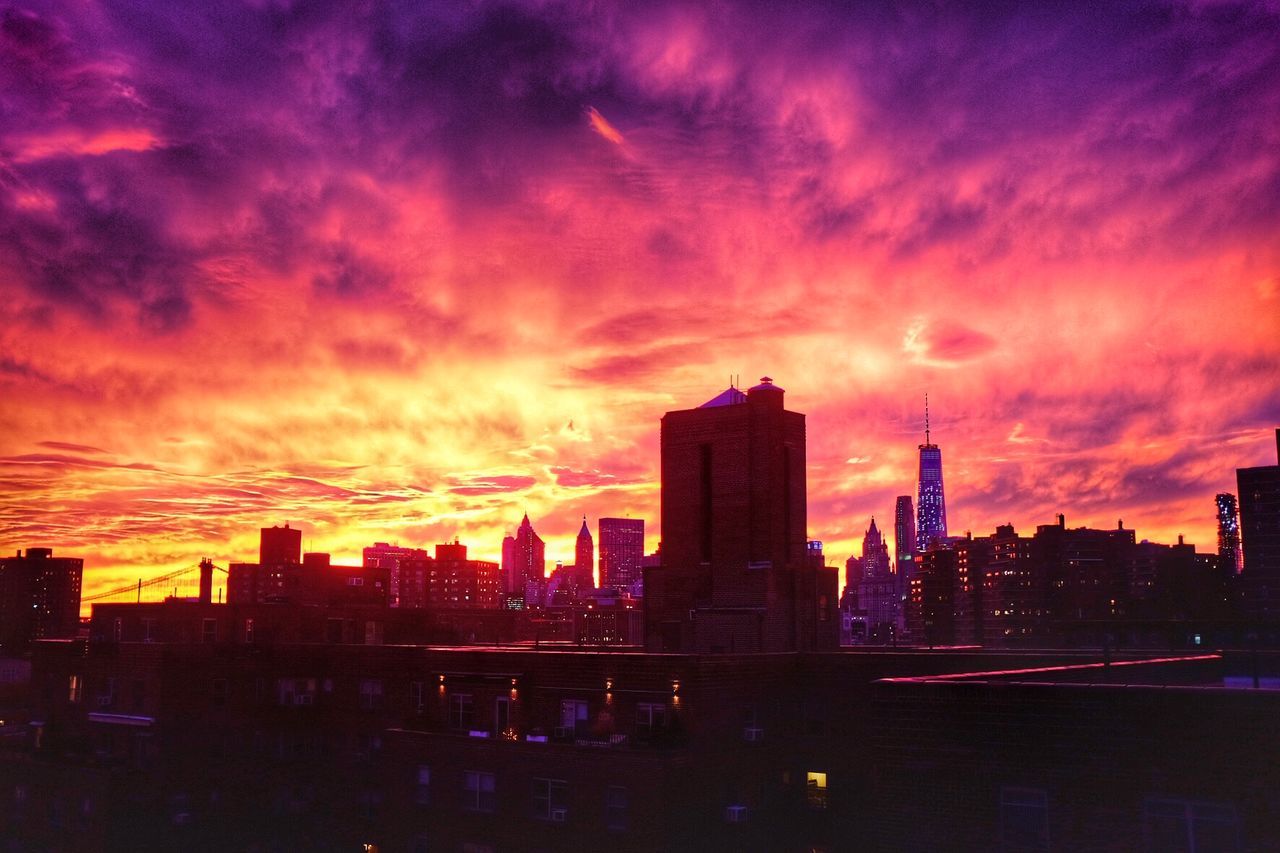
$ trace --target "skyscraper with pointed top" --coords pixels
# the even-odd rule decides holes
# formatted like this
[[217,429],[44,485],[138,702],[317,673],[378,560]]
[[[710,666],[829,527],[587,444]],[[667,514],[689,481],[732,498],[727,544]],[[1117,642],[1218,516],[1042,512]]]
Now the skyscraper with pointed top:
[[505,581],[504,586],[509,596],[523,599],[527,584],[531,581],[542,581],[545,575],[545,546],[543,540],[535,532],[526,512],[514,537],[510,537],[510,545],[504,539],[503,556],[505,564],[510,559],[509,568],[504,564]]
[[595,587],[594,574],[595,570],[594,549],[594,542],[587,525],[586,517],[584,514],[581,527],[577,537],[575,547],[575,560],[574,573],[578,589],[584,591]]
[[931,541],[947,537],[947,527],[943,480],[941,449],[931,442],[929,419],[928,399],[926,394],[925,403],[925,443],[918,446],[919,457],[916,539],[916,550],[922,552],[926,550]]

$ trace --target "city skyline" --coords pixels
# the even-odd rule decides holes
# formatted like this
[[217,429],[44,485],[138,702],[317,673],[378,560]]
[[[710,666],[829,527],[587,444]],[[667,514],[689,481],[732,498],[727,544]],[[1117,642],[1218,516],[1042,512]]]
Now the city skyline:
[[84,594],[215,558],[248,558],[261,524],[300,523],[307,546],[351,565],[376,541],[426,549],[458,537],[489,561],[527,510],[554,556],[569,559],[582,516],[644,519],[658,544],[658,416],[705,400],[733,374],[775,376],[808,422],[809,537],[823,540],[832,563],[854,552],[871,515],[887,530],[896,496],[913,494],[922,394],[930,393],[934,436],[947,453],[948,532],[1030,529],[1064,511],[1072,525],[1136,527],[1140,537],[1214,547],[1216,494],[1236,492],[1235,469],[1271,464],[1280,385],[1280,161],[1280,23],[1266,6],[1103,8],[1084,21],[1035,9],[939,10],[655,6],[642,11],[558,6],[224,12],[56,3],[3,13],[0,114],[17,117],[0,136],[0,540],[12,549],[44,546],[85,559]]

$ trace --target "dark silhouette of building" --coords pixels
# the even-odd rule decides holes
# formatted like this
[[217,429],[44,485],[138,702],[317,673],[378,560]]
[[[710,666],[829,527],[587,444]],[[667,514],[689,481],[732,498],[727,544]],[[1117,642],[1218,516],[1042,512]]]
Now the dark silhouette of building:
[[78,629],[83,562],[81,558],[54,557],[51,548],[28,548],[25,555],[20,550],[15,557],[0,558],[0,649],[10,654],[24,652],[34,640],[74,637]]
[[521,523],[509,546],[504,540],[504,560],[510,557],[510,566],[506,569],[507,577],[505,586],[508,593],[508,601],[522,607],[535,604],[530,598],[531,585],[535,586],[544,584],[546,572],[545,545],[543,541],[534,530],[526,512]]
[[574,572],[575,594],[582,595],[595,587],[595,562],[594,543],[584,515],[575,543],[575,555]]
[[947,524],[942,465],[941,449],[930,441],[928,404],[926,395],[925,422],[926,442],[918,446],[919,456],[916,535],[916,552],[924,552],[932,541],[947,538]]
[[[1280,616],[1280,464],[1237,469],[1237,478],[1243,557],[1242,576],[1246,606],[1253,615],[1271,618]],[[1276,432],[1278,456],[1280,454],[1280,428]]]
[[[401,590],[401,565],[409,559],[423,559],[430,555],[424,550],[379,542],[363,549],[362,562],[366,568],[386,569],[389,574],[389,586],[390,606],[395,607],[400,606]],[[420,601],[422,593],[420,589],[417,593]]]
[[873,518],[863,538],[861,563],[863,576],[857,588],[857,606],[864,613],[866,642],[888,644],[895,640],[899,622],[901,602],[896,575],[891,570],[888,548]]
[[806,557],[805,416],[783,408],[784,392],[767,377],[745,394],[732,387],[699,408],[669,412],[662,418],[662,567],[645,572],[646,645],[653,651],[779,651],[832,647],[838,642],[836,571],[812,566]]
[[644,558],[644,521],[640,519],[618,518],[601,518],[598,523],[600,587],[613,589],[619,592],[629,591],[641,577],[641,562]]
[[291,528],[287,522],[283,528],[276,526],[261,529],[259,565],[280,565],[300,563],[302,550],[302,530]]

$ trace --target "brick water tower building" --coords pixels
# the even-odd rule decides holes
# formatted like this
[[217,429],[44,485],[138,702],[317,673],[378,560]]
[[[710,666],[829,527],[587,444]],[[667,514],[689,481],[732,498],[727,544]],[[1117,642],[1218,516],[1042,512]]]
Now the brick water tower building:
[[784,391],[767,377],[745,393],[733,386],[698,408],[666,413],[661,422],[661,511],[662,565],[645,571],[646,645],[650,651],[689,652],[773,652],[833,648],[838,645],[837,569],[812,565],[807,559],[805,415],[784,409]]

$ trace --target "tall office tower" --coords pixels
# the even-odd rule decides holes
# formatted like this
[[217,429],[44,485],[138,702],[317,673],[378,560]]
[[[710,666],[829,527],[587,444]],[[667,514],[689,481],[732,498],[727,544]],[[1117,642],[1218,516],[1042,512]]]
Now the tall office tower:
[[926,395],[925,418],[926,442],[919,446],[919,464],[916,535],[916,552],[924,552],[932,541],[947,538],[947,526],[944,494],[941,451],[939,447],[930,442],[928,404]]
[[784,410],[784,392],[767,377],[745,393],[733,386],[699,408],[666,413],[661,424],[661,501],[662,565],[645,573],[646,644],[653,651],[716,652],[783,651],[837,647],[840,627],[836,615],[836,570],[815,566],[806,557],[805,415]]
[[916,548],[915,520],[911,497],[907,495],[897,496],[895,510],[895,563],[894,570],[901,575],[912,563]]
[[891,570],[887,545],[872,516],[870,526],[865,533],[862,545],[862,556],[865,575],[869,577],[886,577],[891,574]]
[[643,519],[601,518],[598,523],[600,587],[612,589],[621,592],[629,590],[641,576],[641,562],[644,557],[644,523]]
[[82,558],[54,558],[52,550],[47,548],[28,548],[25,557],[20,550],[15,557],[0,558],[0,651],[10,654],[25,652],[34,640],[74,638],[78,630],[83,562]]
[[892,641],[899,622],[900,602],[897,580],[891,569],[888,547],[873,518],[864,536],[862,547],[863,578],[858,587],[858,607],[865,612],[865,622],[868,641],[874,643],[887,643]]
[[502,593],[509,595],[517,591],[518,577],[516,569],[516,540],[514,536],[508,535],[503,538],[500,567]]
[[575,580],[579,593],[589,590],[595,586],[595,563],[594,542],[588,528],[584,514],[581,527],[576,539],[574,572]]
[[1218,554],[1220,566],[1223,572],[1231,576],[1239,574],[1242,567],[1242,559],[1239,514],[1235,495],[1228,493],[1220,493],[1215,497],[1218,517]]
[[[1269,616],[1280,615],[1280,464],[1237,469],[1237,478],[1243,557],[1242,579],[1247,610],[1254,615]],[[1280,456],[1280,429],[1276,429],[1277,451]]]
[[282,528],[276,526],[261,529],[259,565],[276,565],[297,564],[301,563],[302,537],[301,530],[292,528],[287,524]]
[[519,597],[524,595],[530,583],[540,583],[544,581],[546,565],[545,558],[545,546],[543,540],[536,534],[526,512],[514,538],[512,573],[511,581],[514,585],[513,594]]

